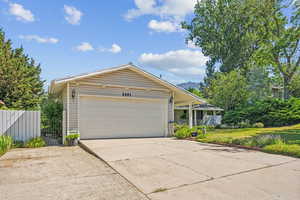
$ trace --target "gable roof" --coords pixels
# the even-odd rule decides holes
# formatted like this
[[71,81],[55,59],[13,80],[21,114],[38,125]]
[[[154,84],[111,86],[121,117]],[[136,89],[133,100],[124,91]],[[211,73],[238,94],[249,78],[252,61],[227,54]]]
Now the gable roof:
[[136,66],[131,63],[128,64],[123,65],[116,67],[108,68],[89,73],[85,73],[73,76],[62,78],[52,80],[49,89],[49,93],[54,93],[55,88],[59,86],[59,85],[63,85],[68,82],[72,81],[76,81],[85,78],[93,76],[100,75],[126,69],[129,69],[143,76],[147,77],[147,78],[156,82],[177,93],[181,95],[184,95],[188,97],[193,102],[202,104],[207,102],[203,99],[184,89],[177,86],[158,77]]

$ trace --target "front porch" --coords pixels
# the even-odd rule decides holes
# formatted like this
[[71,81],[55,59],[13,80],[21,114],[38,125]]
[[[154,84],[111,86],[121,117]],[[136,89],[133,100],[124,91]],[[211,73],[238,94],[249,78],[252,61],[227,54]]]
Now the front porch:
[[222,118],[221,112],[224,110],[222,109],[209,104],[197,104],[195,105],[183,106],[179,106],[175,107],[174,115],[174,119],[175,123],[180,124],[185,124],[190,126],[191,127],[199,125],[204,125],[215,126],[221,124]]

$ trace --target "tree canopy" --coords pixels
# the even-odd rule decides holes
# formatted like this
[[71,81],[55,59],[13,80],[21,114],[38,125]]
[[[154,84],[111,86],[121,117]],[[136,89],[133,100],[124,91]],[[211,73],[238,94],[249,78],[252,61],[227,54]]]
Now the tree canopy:
[[226,110],[233,110],[247,103],[249,95],[248,88],[246,81],[246,78],[240,74],[241,73],[236,70],[235,70],[228,73],[219,73],[217,74],[215,79],[212,80],[209,91],[209,96],[211,103],[218,106],[223,108]]
[[[217,98],[211,93],[216,91],[217,85],[216,80],[221,81],[225,79],[233,81],[234,75],[230,73],[235,71],[245,78],[246,83],[249,95],[249,102],[271,96],[270,92],[272,85],[281,86],[284,88],[284,98],[288,99],[291,93],[293,96],[297,91],[295,84],[299,78],[297,74],[300,70],[300,4],[292,0],[202,0],[197,3],[195,7],[195,17],[189,22],[183,22],[182,27],[188,31],[187,41],[192,41],[202,49],[204,55],[210,58],[207,64],[205,83],[200,85],[206,97]],[[233,107],[227,105],[226,98],[220,98],[226,108],[231,109]],[[230,87],[230,83],[226,84]],[[238,99],[236,104],[239,104]]]
[[30,58],[24,54],[24,51],[22,47],[20,48],[13,49],[11,41],[6,39],[4,32],[0,29],[0,99],[4,102],[6,107],[10,109],[37,109],[41,101],[43,93],[43,87],[44,81],[41,80],[40,76],[41,70],[40,65],[35,63],[34,59]]

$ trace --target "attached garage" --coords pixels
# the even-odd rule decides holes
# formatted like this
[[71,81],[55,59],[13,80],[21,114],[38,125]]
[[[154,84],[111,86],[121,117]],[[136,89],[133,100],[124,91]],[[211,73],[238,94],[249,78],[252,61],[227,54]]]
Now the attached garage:
[[49,89],[49,93],[56,95],[63,103],[64,114],[63,127],[64,131],[63,136],[74,133],[79,133],[81,139],[121,138],[152,137],[165,137],[173,134],[174,112],[175,106],[182,105],[188,105],[191,109],[193,104],[200,104],[206,102],[187,91],[179,88],[131,64],[128,64],[113,68],[100,70],[92,73],[83,74],[76,76],[53,80]]
[[122,99],[118,98],[108,98],[81,96],[80,99],[80,123],[79,127],[81,136],[81,139],[102,138],[117,138],[140,137],[162,137],[167,135],[167,115],[168,113],[167,100],[163,99],[134,99],[126,98]]

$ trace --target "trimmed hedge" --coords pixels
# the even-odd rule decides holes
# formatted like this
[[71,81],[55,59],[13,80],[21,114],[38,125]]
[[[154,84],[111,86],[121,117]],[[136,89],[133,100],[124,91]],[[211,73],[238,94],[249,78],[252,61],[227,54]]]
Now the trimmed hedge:
[[231,111],[226,112],[223,118],[223,123],[236,125],[246,121],[248,121],[252,124],[259,123],[257,122],[263,123],[266,127],[291,125],[295,124],[300,123],[300,98],[292,98],[287,101],[271,98],[273,99],[267,99],[262,101],[258,101],[245,107],[241,108]]

